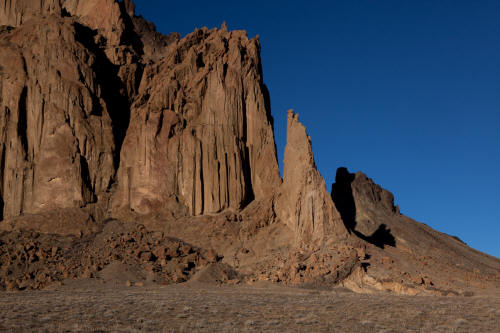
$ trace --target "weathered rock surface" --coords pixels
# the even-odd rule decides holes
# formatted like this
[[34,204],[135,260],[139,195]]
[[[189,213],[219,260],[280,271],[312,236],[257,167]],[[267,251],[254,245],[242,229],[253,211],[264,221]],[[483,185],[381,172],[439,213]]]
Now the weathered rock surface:
[[439,232],[400,213],[398,207],[394,205],[394,195],[376,184],[362,172],[351,173],[345,168],[338,168],[336,182],[332,187],[332,196],[337,208],[341,214],[346,227],[353,237],[361,241],[357,246],[364,259],[365,271],[359,268],[346,283],[347,287],[356,291],[391,290],[398,293],[413,294],[423,293],[456,294],[468,289],[484,289],[495,280],[500,268],[499,260],[470,248],[457,238]]
[[156,62],[165,57],[168,51],[168,45],[169,45],[180,40],[180,33],[173,32],[168,35],[164,35],[156,31],[155,25],[153,23],[146,20],[140,16],[135,16],[131,19],[133,20],[134,30],[137,36],[140,40],[140,43],[142,47],[143,57],[144,62],[148,62],[151,61]]
[[267,90],[262,81],[258,39],[248,39],[245,32],[228,32],[226,28],[209,30],[201,29],[181,40],[175,34],[168,37],[157,34],[153,26],[140,17],[135,16],[133,3],[110,0],[51,2],[16,1],[2,2],[0,9],[0,23],[18,27],[14,30],[2,29],[1,107],[5,111],[0,122],[2,153],[1,215],[7,218],[54,209],[86,206],[90,203],[106,201],[111,184],[115,183],[117,190],[113,198],[113,208],[142,213],[168,211],[180,215],[196,215],[219,212],[227,208],[240,209],[253,200],[270,197],[281,182],[278,169]]
[[244,31],[229,32],[224,27],[219,30],[200,29],[171,45],[165,58],[158,63],[146,66],[137,98],[132,107],[130,125],[122,148],[118,178],[118,188],[113,200],[114,207],[130,209],[140,213],[155,212],[167,207],[165,201],[177,202],[187,209],[188,214],[197,215],[219,212],[227,208],[240,209],[254,199],[260,199],[270,196],[280,183],[267,91],[262,82],[259,53],[260,47],[258,39],[248,39]]
[[326,243],[331,243],[345,237],[347,233],[340,216],[326,188],[324,180],[316,168],[314,160],[310,138],[307,134],[305,128],[298,120],[298,115],[289,110],[287,120],[287,143],[285,149],[283,183],[280,189],[276,209],[278,217],[296,233],[298,244],[308,247],[320,247]]
[[344,223],[349,231],[357,230],[365,234],[370,234],[374,232],[378,226],[374,225],[370,226],[370,221],[366,221],[365,223],[356,225],[356,217],[359,219],[361,212],[357,212],[357,208],[362,207],[366,210],[375,211],[390,217],[399,215],[399,208],[394,205],[394,197],[392,193],[382,188],[361,172],[354,174],[350,173],[346,168],[341,167],[337,169],[336,181],[332,186],[332,197],[338,210],[341,214]]
[[18,26],[14,30],[10,28],[2,30],[0,37],[1,48],[0,53],[0,143],[1,151],[0,218],[9,218],[24,214],[44,212],[55,209],[78,208],[95,202],[107,205],[109,187],[113,183],[118,166],[120,149],[128,126],[131,99],[135,96],[142,73],[142,65],[139,58],[142,50],[128,14],[133,12],[133,4],[110,1],[72,1],[68,2],[46,1],[8,1],[0,3],[0,24]]
[[[196,275],[195,280],[234,283],[264,280],[299,285],[343,285],[356,291],[390,290],[399,293],[461,294],[452,289],[478,289],[499,285],[500,261],[469,248],[463,242],[401,215],[392,195],[361,173],[351,174],[344,168],[340,168],[330,196],[315,165],[310,139],[295,113],[289,111],[283,182],[279,175],[268,92],[263,82],[258,38],[248,38],[244,31],[228,31],[224,24],[220,29],[199,29],[182,39],[176,33],[165,36],[156,31],[153,24],[136,15],[132,0],[12,0],[0,2],[0,221],[0,288],[10,290],[36,288],[67,278],[106,278],[126,277],[129,286],[144,285],[143,278],[160,283],[183,282]],[[127,222],[110,221],[110,216]]]
[[16,27],[21,25],[32,19],[37,19],[51,15],[60,16],[75,16],[79,22],[92,29],[99,30],[100,34],[106,38],[107,44],[117,46],[121,44],[125,28],[124,15],[133,17],[134,13],[134,5],[129,1],[123,3],[113,0],[73,0],[69,1],[57,0],[8,0],[0,2],[0,24]]
[[109,221],[101,230],[81,238],[42,234],[26,231],[5,233],[0,231],[0,290],[39,289],[53,283],[68,279],[99,278],[107,281],[120,278],[110,272],[118,265],[138,270],[137,278],[141,280],[155,281],[161,284],[177,283],[187,281],[199,269],[218,262],[221,258],[215,253],[203,250],[179,240],[167,236],[160,232],[149,232],[139,225],[124,225],[116,221]]
[[115,46],[119,45],[122,41],[123,35],[125,28],[124,18],[122,16],[122,8],[125,9],[124,7],[120,8],[121,4],[117,1],[113,0],[76,0],[63,2],[63,7],[71,16],[75,16],[80,23],[92,29],[98,30],[106,39],[107,44]]
[[15,27],[19,26],[33,18],[38,18],[43,15],[47,15],[52,14],[61,15],[62,6],[61,5],[60,0],[6,0],[1,2],[0,3],[0,25],[5,25]]
[[96,201],[99,194],[107,189],[114,174],[113,157],[115,150],[111,116],[108,110],[112,102],[103,98],[100,76],[107,74],[95,72],[96,56],[81,44],[78,27],[69,20],[53,17],[42,20],[31,20],[16,30],[0,35],[0,63],[2,67],[0,73],[0,142],[2,183],[0,184],[3,216],[8,217],[58,208],[79,207]]

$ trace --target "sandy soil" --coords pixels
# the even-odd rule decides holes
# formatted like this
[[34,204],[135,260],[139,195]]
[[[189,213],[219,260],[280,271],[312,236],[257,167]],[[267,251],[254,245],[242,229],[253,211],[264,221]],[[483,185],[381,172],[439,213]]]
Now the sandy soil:
[[196,284],[182,284],[166,286],[124,286],[91,280],[77,285],[67,285],[50,290],[0,293],[0,330],[12,332],[234,332],[500,332],[500,294],[466,297],[398,296],[383,293],[371,295],[357,294],[342,289],[328,290],[313,290],[265,285],[253,286],[223,286]]

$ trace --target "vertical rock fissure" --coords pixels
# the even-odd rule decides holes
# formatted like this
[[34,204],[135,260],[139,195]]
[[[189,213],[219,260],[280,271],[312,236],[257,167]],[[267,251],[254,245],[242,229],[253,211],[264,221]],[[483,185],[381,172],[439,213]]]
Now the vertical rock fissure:
[[243,168],[243,172],[245,187],[245,196],[242,205],[244,207],[248,205],[250,203],[255,199],[255,197],[252,184],[251,173],[251,169],[249,149],[247,145],[244,148],[244,155],[242,159],[244,164]]
[[24,154],[24,158],[27,162],[28,158],[28,149],[27,126],[27,87],[24,87],[20,96],[18,104],[19,113],[18,114],[17,132]]
[[194,153],[193,158],[193,165],[192,184],[192,210],[191,215],[196,215],[196,166],[196,156]]
[[[246,206],[255,199],[252,183],[252,174],[250,157],[248,145],[248,140],[247,136],[248,130],[247,110],[246,101],[246,93],[244,89],[242,89],[242,94],[241,98],[242,106],[242,121],[243,133],[242,137],[244,144],[242,155],[241,157],[242,161],[242,168],[244,180],[244,196],[242,204],[242,208]],[[242,88],[245,85],[241,82]]]
[[38,146],[40,147],[42,144],[42,140],[44,132],[45,116],[45,100],[42,101],[41,110],[39,123],[38,125],[40,129],[38,140]]
[[242,109],[242,126],[243,128],[242,139],[245,144],[247,143],[247,114],[246,99],[245,94],[246,96],[246,92],[245,92],[243,80],[242,79],[240,83],[242,87],[241,97]]
[[121,148],[123,144],[130,121],[131,107],[128,96],[125,95],[126,89],[125,85],[118,75],[119,67],[111,62],[106,55],[103,49],[98,46],[94,41],[95,31],[78,23],[75,23],[75,39],[83,45],[95,55],[95,62],[93,66],[97,81],[101,89],[101,96],[105,103],[112,123],[112,129],[115,147],[113,161],[115,173],[118,169],[120,162]]
[[230,192],[229,181],[230,179],[229,170],[230,172],[229,168],[227,156],[227,151],[225,154],[225,160],[226,174],[226,178],[225,182],[226,186],[226,193],[227,203],[225,204],[229,205],[230,203]]
[[315,212],[316,214],[314,203],[314,198],[315,197],[311,196],[311,203],[312,219],[312,228],[314,231],[315,227]]
[[5,155],[6,149],[5,145],[2,145],[2,149],[0,159],[0,182],[1,180],[0,187],[0,220],[3,220],[4,214],[4,208],[5,204],[4,199],[4,194],[5,166]]
[[130,210],[133,211],[132,203],[131,201],[132,197],[131,190],[132,192],[131,186],[132,188],[132,181],[131,168],[127,168],[126,170],[127,174],[127,189],[128,201],[127,199],[128,205]]
[[220,168],[220,161],[217,161],[217,188],[218,200],[219,206],[220,208],[222,203],[221,192],[221,185]]
[[204,173],[203,164],[203,146],[200,140],[200,165],[199,169],[200,185],[200,200],[201,198],[200,213],[203,214],[204,212],[205,200],[204,193],[205,195],[204,186],[204,178],[203,171]]
[[95,201],[95,198],[94,189],[91,183],[91,179],[89,169],[88,163],[86,159],[83,155],[80,154],[80,168],[81,178],[83,183],[82,190],[82,197],[84,201],[84,203],[90,203]]

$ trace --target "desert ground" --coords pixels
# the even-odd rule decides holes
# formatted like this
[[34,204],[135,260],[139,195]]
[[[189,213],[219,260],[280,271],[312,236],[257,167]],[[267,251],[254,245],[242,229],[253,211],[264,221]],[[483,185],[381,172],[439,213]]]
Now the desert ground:
[[342,289],[319,290],[285,287],[269,284],[261,284],[246,286],[235,286],[186,283],[166,286],[117,284],[92,279],[71,282],[44,290],[20,292],[4,292],[0,294],[0,330],[8,332],[500,332],[500,294],[443,297],[431,296],[399,296],[387,293],[367,294],[358,294]]

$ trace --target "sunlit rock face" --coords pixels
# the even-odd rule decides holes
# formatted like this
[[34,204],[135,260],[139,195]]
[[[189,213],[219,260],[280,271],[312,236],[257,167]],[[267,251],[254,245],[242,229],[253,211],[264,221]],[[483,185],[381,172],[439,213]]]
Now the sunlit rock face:
[[325,183],[323,178],[316,168],[314,160],[310,138],[307,134],[304,126],[299,122],[297,114],[290,110],[287,119],[287,143],[285,149],[283,183],[280,189],[277,204],[277,214],[280,219],[296,232],[298,244],[313,247],[320,247],[326,243],[335,241],[346,236],[346,230],[343,224],[339,213],[335,207],[330,195],[326,189]]
[[75,1],[8,1],[0,3],[1,49],[0,106],[3,111],[0,119],[1,173],[1,215],[7,217],[59,208],[78,208],[111,197],[109,209],[144,213],[174,210],[179,214],[196,215],[243,208],[252,200],[270,197],[281,182],[277,162],[268,94],[262,79],[259,40],[247,38],[245,31],[228,32],[226,28],[197,30],[180,41],[178,34],[164,36],[154,31],[154,26],[135,14],[132,1]]
[[257,39],[248,39],[244,31],[229,32],[224,28],[210,30],[204,29],[198,30],[170,46],[166,56],[158,63],[146,66],[139,90],[139,95],[132,107],[130,124],[122,150],[117,192],[114,199],[114,207],[126,207],[142,213],[163,209],[165,199],[174,200],[185,206],[189,214],[196,215],[218,212],[226,208],[240,209],[254,199],[261,199],[271,195],[281,182],[277,164],[272,124],[266,90],[262,83],[261,69],[259,53],[260,46]]
[[81,45],[74,22],[53,16],[40,20],[31,20],[14,30],[0,34],[0,63],[2,67],[0,74],[0,120],[1,182],[2,212],[5,217],[55,208],[79,207],[97,200],[100,193],[107,188],[114,173],[113,156],[115,149],[109,105],[103,96],[100,77],[94,70],[97,56]]

